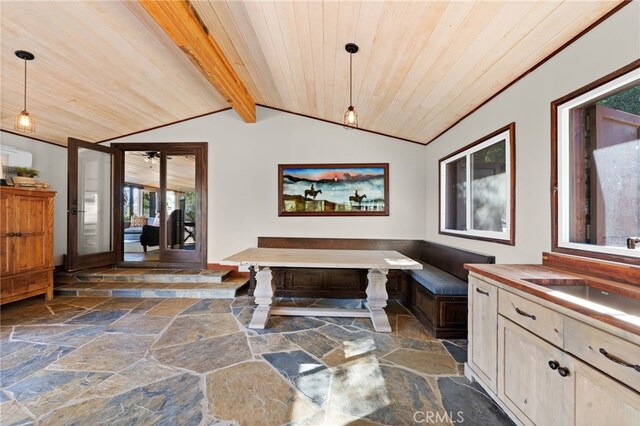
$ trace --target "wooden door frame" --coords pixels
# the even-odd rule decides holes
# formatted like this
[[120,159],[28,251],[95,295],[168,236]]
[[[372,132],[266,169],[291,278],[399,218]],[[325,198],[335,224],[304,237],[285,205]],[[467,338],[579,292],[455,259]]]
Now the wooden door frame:
[[[195,263],[189,262],[170,262],[171,267],[178,266],[189,268],[197,267],[207,269],[207,250],[208,232],[207,227],[208,173],[207,167],[208,161],[208,142],[162,142],[138,142],[134,143],[114,143],[110,145],[115,151],[115,161],[118,166],[117,173],[114,177],[114,203],[118,206],[114,211],[115,215],[114,234],[114,240],[117,262],[124,262],[124,250],[123,228],[124,218],[122,208],[124,201],[123,193],[125,166],[125,151],[156,151],[160,152],[167,151],[200,150],[199,162],[196,166],[196,186],[200,188],[201,193],[199,206],[196,210],[196,221],[199,225],[196,231],[196,250],[199,256],[199,261]],[[161,209],[166,209],[165,203],[159,200],[162,221],[166,212]],[[166,240],[166,232],[160,232],[160,243]],[[161,154],[161,171],[165,161]],[[161,189],[163,180],[167,178],[161,174]]]
[[[77,198],[78,160],[77,152],[76,155],[69,155],[67,172],[69,177],[67,199],[67,253],[64,266],[66,271],[72,271],[100,266],[111,266],[118,260],[118,251],[117,230],[119,225],[116,221],[116,211],[113,207],[117,197],[115,182],[111,182],[111,197],[112,215],[111,219],[112,235],[112,251],[106,252],[76,256],[78,235],[77,222],[77,213],[75,226],[71,226],[71,212],[74,203],[73,196],[74,191]],[[68,138],[68,146],[71,150],[75,144],[78,147],[110,154],[112,157],[112,172],[111,174],[113,179],[120,173],[119,164],[116,160],[116,152],[112,147],[104,146],[89,142],[73,138]],[[72,190],[72,185],[71,175],[76,177],[76,185],[74,190]],[[77,205],[77,199],[74,201]]]

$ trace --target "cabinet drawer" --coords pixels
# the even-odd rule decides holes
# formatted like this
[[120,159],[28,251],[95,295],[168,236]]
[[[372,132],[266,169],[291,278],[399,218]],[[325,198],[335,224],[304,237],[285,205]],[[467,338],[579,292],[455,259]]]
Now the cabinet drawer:
[[18,294],[27,293],[43,289],[45,289],[49,286],[52,272],[46,271],[42,272],[33,273],[20,277],[14,278],[13,288],[14,294]]
[[[633,365],[640,369],[640,346],[570,318],[565,318],[565,329],[564,350],[604,372],[637,391],[640,391],[640,371],[636,370]],[[630,364],[624,366],[622,363]]]
[[499,296],[499,306],[498,310],[500,314],[527,329],[533,333],[562,348],[563,340],[563,316],[547,308],[511,293],[500,289]]

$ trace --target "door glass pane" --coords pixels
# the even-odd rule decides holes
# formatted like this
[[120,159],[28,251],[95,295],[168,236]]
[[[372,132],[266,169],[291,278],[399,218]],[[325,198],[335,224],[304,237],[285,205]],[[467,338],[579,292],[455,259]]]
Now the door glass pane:
[[445,225],[446,229],[457,230],[466,230],[466,156],[455,161],[451,162],[446,165],[446,208]]
[[111,193],[112,154],[81,148],[78,151],[78,241],[78,254],[83,255],[95,253],[108,252],[112,250],[111,231],[112,206]]
[[125,151],[123,201],[123,225],[124,261],[159,261],[160,235],[160,221],[159,217],[160,205],[160,155],[158,151],[150,150],[146,151]]
[[179,250],[195,250],[197,222],[196,215],[198,201],[196,197],[196,167],[194,155],[167,155],[167,191],[166,198],[167,212],[166,233],[167,239],[166,243],[168,249]]
[[503,140],[471,154],[471,217],[472,221],[471,229],[476,230],[506,232],[507,207],[506,196],[508,189],[507,184],[505,151],[506,141]]

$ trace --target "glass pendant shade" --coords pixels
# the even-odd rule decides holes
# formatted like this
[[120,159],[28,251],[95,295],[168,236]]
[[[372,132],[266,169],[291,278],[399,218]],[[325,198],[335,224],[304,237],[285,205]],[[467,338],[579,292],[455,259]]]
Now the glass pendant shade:
[[21,113],[16,116],[15,125],[15,129],[24,132],[31,132],[31,133],[35,132],[35,121],[25,109]]
[[358,116],[353,106],[350,105],[346,111],[344,115],[344,126],[347,128],[357,128],[358,126]]

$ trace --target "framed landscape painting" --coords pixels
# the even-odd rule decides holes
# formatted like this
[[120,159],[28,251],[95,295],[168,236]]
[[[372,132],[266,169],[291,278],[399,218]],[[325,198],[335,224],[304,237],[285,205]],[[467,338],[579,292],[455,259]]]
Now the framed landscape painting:
[[388,171],[388,162],[379,164],[287,164],[278,166],[279,190],[279,216],[389,216]]

